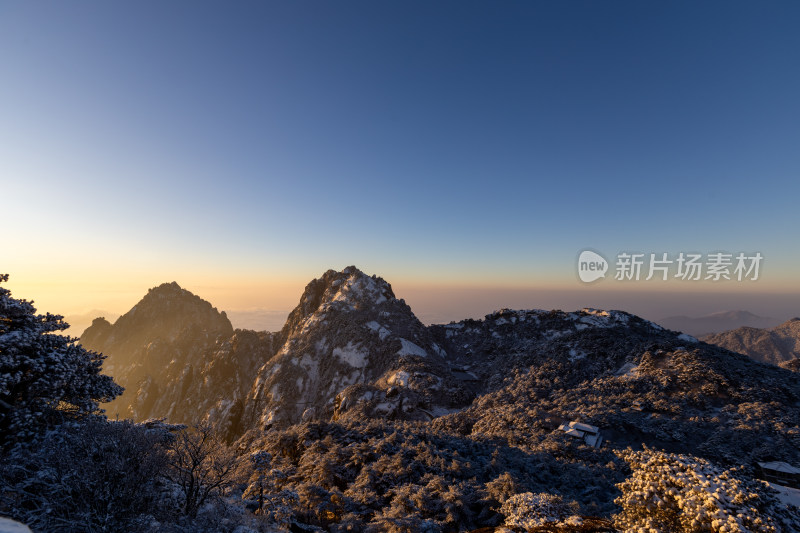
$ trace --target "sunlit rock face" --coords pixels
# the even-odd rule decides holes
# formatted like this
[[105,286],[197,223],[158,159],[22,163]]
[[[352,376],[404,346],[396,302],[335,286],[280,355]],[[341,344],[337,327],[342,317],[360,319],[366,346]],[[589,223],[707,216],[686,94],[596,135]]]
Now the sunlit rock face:
[[174,416],[195,410],[190,405],[163,405],[168,399],[162,397],[179,382],[181,390],[191,391],[193,376],[203,368],[204,356],[214,351],[215,346],[233,336],[233,329],[224,312],[220,312],[210,304],[173,282],[160,285],[150,290],[144,298],[112,325],[102,318],[97,318],[81,337],[81,343],[88,348],[106,354],[104,370],[126,389],[123,395],[105,407],[109,415],[140,420],[153,416]]

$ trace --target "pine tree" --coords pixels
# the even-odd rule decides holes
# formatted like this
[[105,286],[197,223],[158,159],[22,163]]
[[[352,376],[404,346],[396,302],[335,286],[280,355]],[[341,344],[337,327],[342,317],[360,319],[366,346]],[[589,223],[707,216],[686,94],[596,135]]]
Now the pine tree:
[[[60,315],[38,315],[32,301],[13,299],[8,289],[0,286],[0,446],[27,439],[39,431],[67,419],[102,413],[98,402],[107,402],[121,394],[123,389],[113,382],[111,377],[100,373],[104,355],[84,349],[74,338],[57,333],[69,327]],[[8,280],[8,274],[0,274],[0,283]]]

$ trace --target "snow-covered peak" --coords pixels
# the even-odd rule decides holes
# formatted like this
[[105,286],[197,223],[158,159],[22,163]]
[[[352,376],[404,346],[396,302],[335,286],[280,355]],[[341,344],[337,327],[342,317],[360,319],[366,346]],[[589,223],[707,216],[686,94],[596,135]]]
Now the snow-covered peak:
[[330,291],[330,302],[342,302],[355,309],[365,305],[377,305],[392,299],[394,295],[388,283],[382,279],[375,276],[368,276],[354,267],[348,267],[339,274],[347,278],[339,277],[332,282]]
[[301,323],[315,315],[314,320],[318,320],[320,316],[332,309],[350,311],[365,309],[371,309],[381,304],[396,300],[389,283],[379,277],[367,275],[354,266],[350,266],[341,271],[329,270],[320,277],[311,281],[306,287],[298,305],[290,316],[286,326],[293,330]]
[[[306,418],[338,416],[384,416],[388,414],[407,419],[426,419],[425,411],[436,405],[450,405],[453,395],[466,397],[459,382],[452,380],[443,386],[450,371],[445,361],[446,353],[433,339],[426,327],[418,320],[405,302],[396,298],[389,283],[379,277],[367,275],[354,266],[340,271],[330,270],[308,284],[298,305],[291,313],[284,328],[277,336],[280,346],[275,356],[261,367],[249,397],[255,401],[246,407],[245,418],[265,424],[293,423]],[[315,414],[305,417],[304,412],[311,408]]]

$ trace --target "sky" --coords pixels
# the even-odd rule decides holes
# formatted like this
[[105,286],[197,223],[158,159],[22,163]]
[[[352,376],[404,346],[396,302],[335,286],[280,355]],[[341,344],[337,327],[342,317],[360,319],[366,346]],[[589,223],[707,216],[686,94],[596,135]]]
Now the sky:
[[[69,315],[94,311],[124,313],[152,286],[174,280],[225,310],[285,313],[296,305],[305,284],[328,269],[352,265],[386,278],[419,315],[445,321],[502,307],[624,307],[649,317],[703,313],[742,308],[778,316],[800,316],[800,283],[797,278],[800,176],[800,4],[793,2],[233,2],[33,2],[0,0],[0,201],[4,223],[0,246],[0,265],[15,296],[35,300],[40,309]],[[761,275],[757,281],[614,281],[614,257],[621,252],[762,253]],[[611,264],[610,276],[587,285],[577,278],[577,256],[584,249],[598,250]]]

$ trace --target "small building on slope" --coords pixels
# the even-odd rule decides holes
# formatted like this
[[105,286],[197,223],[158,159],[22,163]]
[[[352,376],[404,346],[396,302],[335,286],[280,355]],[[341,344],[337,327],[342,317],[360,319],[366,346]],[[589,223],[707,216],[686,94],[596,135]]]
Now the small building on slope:
[[757,472],[759,477],[771,483],[796,488],[800,488],[800,469],[785,462],[777,461],[771,462],[761,462],[757,463],[758,467]]
[[598,427],[576,421],[572,421],[565,424],[561,424],[558,429],[570,436],[576,438],[581,438],[589,445],[598,449],[602,444],[603,438]]

